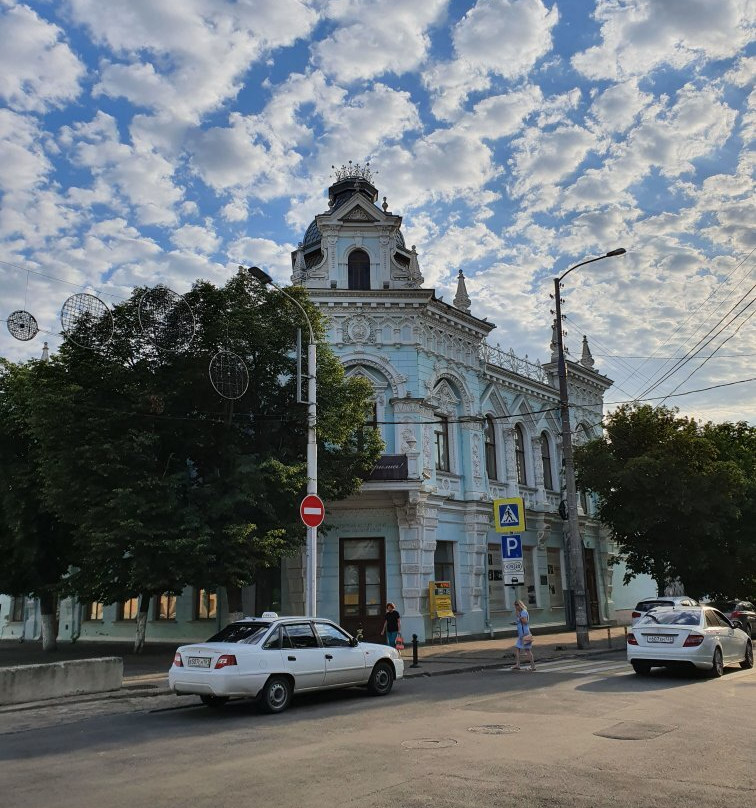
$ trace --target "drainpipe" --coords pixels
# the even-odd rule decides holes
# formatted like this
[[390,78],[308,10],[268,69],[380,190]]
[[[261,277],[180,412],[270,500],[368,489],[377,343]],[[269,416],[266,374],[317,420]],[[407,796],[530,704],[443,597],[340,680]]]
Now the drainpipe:
[[486,534],[484,549],[484,629],[488,634],[490,639],[494,639],[494,633],[490,617],[489,583],[488,572],[488,540]]

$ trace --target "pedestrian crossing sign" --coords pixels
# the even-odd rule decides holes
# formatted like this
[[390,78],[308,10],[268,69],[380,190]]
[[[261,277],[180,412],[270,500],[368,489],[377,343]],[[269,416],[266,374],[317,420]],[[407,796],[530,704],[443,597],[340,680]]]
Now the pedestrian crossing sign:
[[500,499],[494,500],[493,505],[495,530],[500,533],[521,533],[525,531],[525,510],[523,498],[519,497],[514,498]]

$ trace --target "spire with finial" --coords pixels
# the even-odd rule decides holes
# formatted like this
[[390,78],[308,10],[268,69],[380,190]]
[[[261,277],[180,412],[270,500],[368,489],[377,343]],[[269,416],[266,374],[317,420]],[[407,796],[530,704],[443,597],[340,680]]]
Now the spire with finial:
[[592,356],[588,343],[587,337],[584,334],[582,344],[582,356],[581,354],[580,364],[584,366],[589,368],[593,368],[595,364],[595,361]]
[[471,301],[466,289],[465,280],[462,270],[460,268],[458,275],[457,291],[453,301],[453,306],[469,314]]

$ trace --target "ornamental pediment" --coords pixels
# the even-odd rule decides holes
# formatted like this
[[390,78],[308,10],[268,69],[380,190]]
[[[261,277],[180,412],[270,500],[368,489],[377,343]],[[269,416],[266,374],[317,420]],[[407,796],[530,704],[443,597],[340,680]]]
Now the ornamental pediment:
[[370,213],[363,207],[358,204],[353,207],[344,215],[338,218],[342,222],[377,222],[378,218]]

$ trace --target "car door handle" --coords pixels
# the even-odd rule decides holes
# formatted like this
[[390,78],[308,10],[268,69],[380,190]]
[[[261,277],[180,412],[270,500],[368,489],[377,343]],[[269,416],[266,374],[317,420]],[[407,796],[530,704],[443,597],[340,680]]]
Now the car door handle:
[[326,654],[325,657],[326,660],[332,660],[333,658],[334,657],[330,654]]
[[296,661],[296,656],[291,656],[291,655],[287,657],[288,661]]

